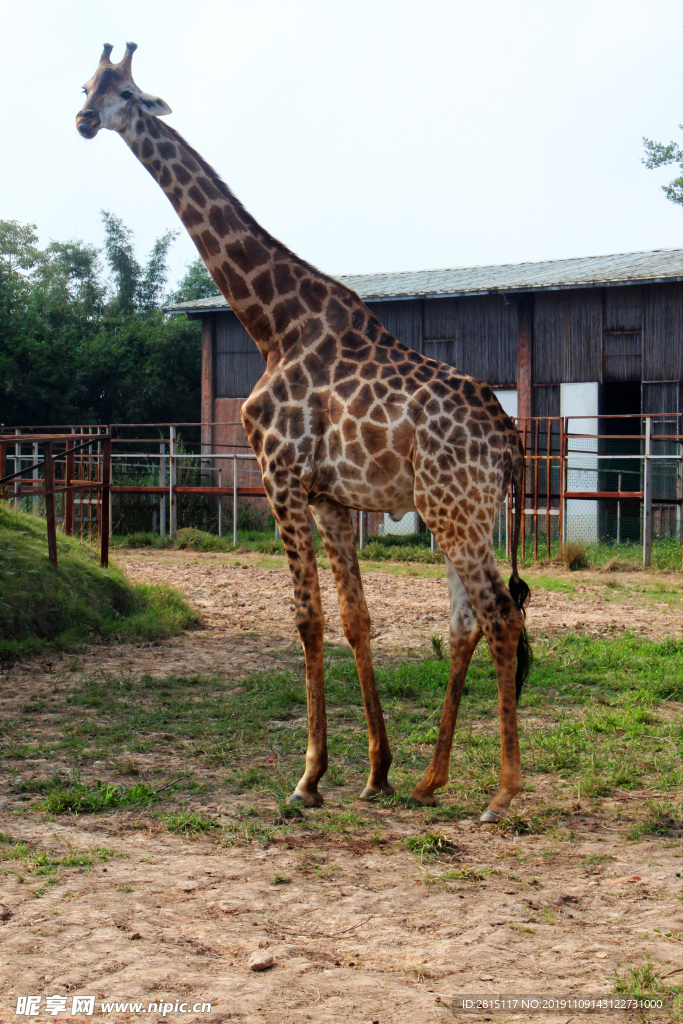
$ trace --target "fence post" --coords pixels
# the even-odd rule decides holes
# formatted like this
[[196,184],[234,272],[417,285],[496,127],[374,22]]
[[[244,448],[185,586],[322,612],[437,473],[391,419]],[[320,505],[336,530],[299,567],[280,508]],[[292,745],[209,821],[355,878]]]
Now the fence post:
[[[39,459],[39,447],[38,443],[34,442],[32,447],[34,467],[32,474],[32,477],[35,482],[39,479],[39,469],[37,465],[35,465]],[[38,514],[38,504],[39,500],[38,495],[33,494],[32,507],[34,516]]]
[[359,510],[358,514],[359,518],[359,549],[363,550],[365,545],[364,526],[364,515],[363,511]]
[[[218,501],[218,536],[222,538],[222,495],[219,490]],[[222,469],[218,468],[218,483],[219,489],[222,488]]]
[[[166,536],[166,495],[163,493],[159,495],[159,526],[160,536]],[[160,486],[166,488],[166,446],[163,441],[160,445]]]
[[100,533],[101,567],[108,567],[109,542],[110,534],[111,456],[111,438],[107,437],[102,442],[102,481],[100,509],[100,520],[98,524]]
[[[616,539],[618,546],[621,542],[621,499],[617,498],[617,535]],[[618,472],[618,485],[617,490],[621,493],[622,487],[622,472]]]
[[49,561],[56,569],[57,565],[57,550],[54,485],[54,471],[51,442],[44,442],[44,470],[46,517]]
[[568,426],[568,417],[563,417],[561,425],[562,430],[560,467],[561,477],[561,495],[560,499],[561,517],[561,528],[560,553],[564,553],[567,540],[567,500],[566,495],[568,479],[568,444],[567,440]]
[[74,498],[73,481],[75,477],[75,455],[73,451],[69,451],[69,446],[70,442],[67,439],[67,448],[65,472],[64,515],[64,531],[66,535],[72,536],[74,532],[75,516],[75,505]]
[[175,426],[170,426],[169,461],[169,499],[170,537],[175,538],[177,530],[177,500],[175,491],[177,470],[175,454],[176,430]]
[[[15,443],[14,470],[15,473],[19,472],[21,468],[21,443]],[[15,510],[20,507],[21,500],[18,496],[21,481],[19,477],[16,477],[14,483],[14,491],[15,495],[14,504]],[[15,431],[15,435],[20,435],[21,431],[17,428]]]
[[644,481],[643,494],[643,567],[649,567],[651,563],[652,529],[652,480],[651,437],[651,417],[647,417],[645,423]]
[[238,507],[238,494],[237,471],[237,457],[235,453],[233,456],[233,546],[237,549],[237,529]]

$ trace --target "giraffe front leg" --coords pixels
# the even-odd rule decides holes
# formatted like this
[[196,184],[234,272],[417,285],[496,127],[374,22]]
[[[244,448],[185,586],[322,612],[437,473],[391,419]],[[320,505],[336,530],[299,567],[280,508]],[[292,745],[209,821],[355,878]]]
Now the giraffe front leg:
[[305,659],[308,726],[308,740],[305,758],[305,772],[287,801],[309,807],[321,805],[324,799],[318,790],[318,784],[328,767],[327,730],[323,667],[323,644],[324,622],[317,569],[307,504],[303,499],[295,504],[290,503],[286,510],[279,507],[274,510],[289,563],[293,583],[297,629],[301,640]]
[[368,781],[361,795],[365,799],[371,799],[380,795],[391,795],[395,792],[388,779],[388,773],[392,760],[383,714],[373,669],[370,640],[371,622],[364,595],[350,510],[328,500],[320,500],[311,505],[329,557],[337,588],[341,616],[345,635],[354,653],[363,699],[368,730],[370,771]]

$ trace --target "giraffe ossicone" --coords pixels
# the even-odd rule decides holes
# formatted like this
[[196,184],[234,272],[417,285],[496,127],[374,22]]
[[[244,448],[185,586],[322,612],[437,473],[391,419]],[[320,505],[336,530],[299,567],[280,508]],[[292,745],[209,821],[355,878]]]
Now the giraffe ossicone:
[[[523,608],[529,593],[517,570],[524,454],[519,434],[488,386],[405,347],[391,336],[356,293],[306,263],[261,227],[208,164],[175,130],[158,118],[171,110],[161,98],[141,91],[132,78],[133,43],[128,43],[122,61],[113,64],[110,44],[105,44],[97,69],[85,86],[86,102],[77,116],[77,130],[90,140],[102,127],[117,131],[166,194],[192,238],[213,279],[263,355],[266,370],[242,408],[242,421],[260,464],[264,485],[284,543],[293,582],[297,627],[305,655],[308,727],[305,771],[291,798],[311,807],[323,801],[317,787],[327,768],[327,735],[323,667],[324,620],[309,514],[311,508],[327,550],[337,587],[344,632],[354,652],[368,724],[370,773],[364,797],[393,793],[388,777],[392,758],[372,664],[369,615],[362,588],[351,509],[396,513],[416,509],[445,553],[449,591],[451,667],[443,713],[431,764],[411,795],[415,803],[434,804],[436,790],[446,784],[455,725],[466,672],[480,637],[485,636],[496,667],[501,729],[501,783],[481,821],[499,820],[522,785],[515,701],[529,667]],[[493,556],[493,523],[512,479],[516,491],[511,583],[506,587]]]

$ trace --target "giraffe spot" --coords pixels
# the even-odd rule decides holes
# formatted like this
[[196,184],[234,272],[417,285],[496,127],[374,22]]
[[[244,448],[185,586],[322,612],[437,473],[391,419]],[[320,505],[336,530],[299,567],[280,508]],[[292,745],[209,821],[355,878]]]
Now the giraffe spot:
[[301,331],[301,339],[304,345],[310,345],[318,339],[322,333],[323,329],[323,324],[321,319],[317,317],[312,317],[306,321],[305,325]]
[[185,150],[181,150],[181,154],[180,159],[182,164],[190,171],[194,173],[200,169],[196,160]]
[[344,400],[349,400],[353,394],[357,391],[360,385],[359,381],[355,379],[348,379],[350,380],[345,380],[335,386],[335,390],[338,396]]
[[362,466],[367,460],[367,454],[357,440],[349,444],[345,445],[344,452],[344,457],[359,466]]
[[159,179],[159,183],[162,189],[167,189],[173,181],[172,176],[168,167],[164,165]]
[[325,365],[331,365],[337,354],[337,340],[328,332],[319,343],[316,348],[318,355]]
[[322,361],[316,351],[309,351],[304,360],[304,367],[314,382],[317,379],[323,374],[325,367]]
[[372,407],[369,414],[371,420],[372,420],[376,423],[383,424],[387,424],[389,421],[384,407],[380,403],[375,403]]
[[173,173],[181,185],[187,185],[191,180],[191,176],[187,169],[179,163],[174,163],[172,166]]
[[387,448],[387,432],[386,428],[364,421],[361,425],[361,437],[369,453],[376,452]]
[[169,160],[176,157],[176,147],[172,142],[165,141],[158,144],[158,152],[162,159]]
[[299,401],[305,398],[310,386],[309,382],[302,368],[295,364],[287,373],[289,388],[292,400]]
[[393,428],[392,435],[392,443],[394,450],[403,456],[407,456],[415,436],[414,429],[409,422],[404,421]]
[[327,295],[327,289],[322,282],[308,278],[301,282],[299,289],[299,294],[301,298],[311,311],[315,313],[321,312]]
[[220,243],[210,231],[207,229],[200,234],[207,253],[211,256],[215,256],[221,251],[221,247]]
[[273,334],[269,316],[257,302],[244,309],[242,316],[243,321],[248,331],[253,337],[264,341],[269,339]]
[[134,139],[130,147],[135,156],[139,158],[139,154],[140,152],[138,142]]
[[273,273],[275,288],[278,294],[282,296],[288,294],[296,289],[297,283],[290,267],[287,263],[277,263],[273,269]]
[[161,131],[159,123],[153,116],[147,119],[146,125],[146,129],[149,134],[152,138],[157,139],[161,137]]
[[274,433],[269,433],[266,437],[263,450],[266,457],[270,458],[278,449],[280,442],[278,437]]
[[339,382],[355,374],[356,370],[356,365],[349,361],[340,360],[340,361],[335,368],[334,375],[334,382]]
[[[377,366],[372,362],[360,362],[360,377],[364,380],[372,380],[376,377],[378,370]],[[358,358],[362,360],[362,356]]]
[[227,280],[230,293],[233,299],[237,300],[250,297],[251,293],[249,288],[244,278],[237,271],[231,263],[224,261],[222,265],[223,272]]
[[257,296],[265,304],[270,306],[275,294],[270,270],[266,269],[251,281],[253,289]]
[[226,247],[226,252],[229,258],[242,270],[246,273],[248,273],[267,262],[268,258],[268,252],[257,240],[250,236],[232,243]]
[[224,215],[224,211],[222,207],[218,205],[212,205],[209,211],[208,218],[210,224],[219,237],[223,237],[228,233]]
[[138,134],[142,134],[145,128],[145,123],[140,117],[136,122],[135,129]]
[[349,320],[348,311],[344,307],[336,298],[332,297],[329,300],[325,309],[325,315],[328,323],[332,331],[340,333],[347,327]]
[[340,476],[346,480],[358,480],[362,479],[362,475],[358,467],[344,461],[340,461],[338,464],[338,472]]
[[155,151],[155,148],[151,140],[147,137],[145,137],[142,146],[141,153],[143,158],[147,159],[151,158]]
[[207,202],[206,198],[199,188],[195,185],[192,185],[189,189],[187,195],[201,210],[205,207]]
[[271,385],[271,391],[277,402],[282,403],[289,401],[289,393],[286,382],[281,377],[277,377]]
[[209,179],[203,176],[198,176],[196,180],[200,188],[209,199],[218,199],[220,196],[220,191]]
[[294,321],[298,320],[305,312],[305,308],[300,301],[297,296],[293,296],[277,304],[273,309],[273,315],[276,332],[281,333]]
[[375,342],[379,336],[381,331],[381,326],[379,322],[375,317],[371,317],[368,321],[365,332],[366,337],[372,342]]
[[182,206],[182,195],[180,196],[176,195],[174,191],[174,193],[167,193],[169,199],[172,205],[178,214],[180,214],[180,210]]
[[364,384],[348,406],[349,413],[359,419],[366,415],[374,398],[371,388],[368,384]]
[[182,218],[184,224],[189,228],[193,227],[204,222],[204,215],[191,204],[188,204],[183,211]]
[[159,159],[155,159],[152,163],[152,167],[157,174],[161,171],[162,165],[161,161]]
[[349,417],[346,417],[343,421],[342,426],[342,430],[345,442],[349,443],[355,440],[358,433],[358,429],[356,421]]
[[328,446],[329,456],[331,460],[336,462],[340,458],[342,451],[342,444],[339,435],[335,430],[328,435]]

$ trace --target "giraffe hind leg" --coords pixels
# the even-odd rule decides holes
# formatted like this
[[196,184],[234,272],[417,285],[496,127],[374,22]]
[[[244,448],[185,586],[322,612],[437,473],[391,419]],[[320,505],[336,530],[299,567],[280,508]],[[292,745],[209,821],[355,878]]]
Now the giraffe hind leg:
[[482,634],[481,629],[464,586],[450,560],[446,557],[446,566],[450,604],[450,649],[451,663],[448,683],[440,725],[431,762],[424,777],[413,790],[411,802],[421,805],[435,806],[438,802],[434,794],[435,790],[445,786],[448,781],[452,744],[464,682],[471,658]]
[[522,612],[517,606],[496,565],[489,528],[479,521],[460,521],[456,526],[441,509],[437,513],[425,499],[425,490],[418,495],[416,487],[416,503],[418,510],[436,538],[447,559],[451,561],[464,586],[491,653],[496,670],[501,738],[501,772],[499,789],[479,820],[493,823],[506,813],[513,798],[522,790],[522,779],[516,707],[516,664],[519,640],[524,621]]

